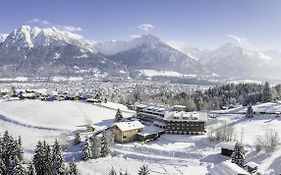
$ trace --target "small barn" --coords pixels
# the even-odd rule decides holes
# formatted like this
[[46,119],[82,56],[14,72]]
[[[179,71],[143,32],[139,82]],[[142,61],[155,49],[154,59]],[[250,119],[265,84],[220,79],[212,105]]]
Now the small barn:
[[143,130],[144,126],[142,123],[137,120],[136,121],[122,122],[115,123],[112,127],[112,132],[114,136],[114,140],[119,143],[123,143],[130,142],[137,140],[137,134]]
[[235,143],[233,142],[229,142],[225,143],[222,143],[221,146],[221,154],[225,156],[229,156],[230,157],[231,156],[233,152],[235,147]]
[[248,172],[237,165],[229,161],[223,161],[212,168],[210,169],[208,175],[251,175]]

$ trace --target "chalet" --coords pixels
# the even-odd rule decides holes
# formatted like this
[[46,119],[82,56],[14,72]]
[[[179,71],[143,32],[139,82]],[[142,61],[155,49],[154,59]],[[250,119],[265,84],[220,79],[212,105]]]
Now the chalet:
[[221,155],[228,156],[230,157],[231,156],[233,152],[235,147],[235,143],[233,142],[229,142],[227,143],[222,143],[221,146]]
[[207,114],[203,112],[193,112],[175,111],[173,107],[162,106],[152,105],[140,104],[136,106],[137,116],[139,119],[148,122],[152,123],[156,126],[160,128],[165,129],[166,133],[175,134],[196,134],[205,133],[205,128],[207,121]]
[[247,162],[245,166],[246,166],[248,172],[251,173],[255,173],[257,171],[259,164],[258,164],[254,162],[248,162],[248,164]]
[[141,122],[137,121],[132,121],[128,122],[121,122],[115,123],[112,127],[112,132],[114,136],[114,140],[119,143],[124,143],[133,141],[137,140],[137,134],[143,130],[144,126]]
[[251,175],[248,172],[237,165],[229,161],[223,161],[212,168],[210,169],[208,175]]

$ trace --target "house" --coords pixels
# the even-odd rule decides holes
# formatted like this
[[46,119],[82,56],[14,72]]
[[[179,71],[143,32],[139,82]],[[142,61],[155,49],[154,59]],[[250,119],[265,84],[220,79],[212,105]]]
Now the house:
[[156,126],[160,128],[165,129],[166,133],[175,134],[197,134],[204,133],[206,132],[205,128],[207,121],[207,113],[203,112],[191,112],[177,111],[172,107],[164,106],[150,105],[144,104],[140,104],[136,106],[137,116],[139,119],[148,122],[152,123]]
[[254,162],[247,162],[249,163],[245,163],[247,164],[245,165],[247,169],[248,172],[253,173],[257,171],[259,164],[258,164]]
[[250,175],[247,171],[235,164],[227,160],[228,161],[224,161],[218,164],[209,170],[209,171],[208,175]]
[[137,140],[137,133],[141,132],[143,130],[144,126],[140,121],[136,120],[137,121],[121,122],[115,123],[112,127],[112,132],[114,136],[114,140],[119,143],[124,143],[133,141]]
[[235,147],[235,143],[233,142],[228,142],[226,143],[222,143],[221,146],[221,155],[228,156],[230,157],[231,156],[233,152]]

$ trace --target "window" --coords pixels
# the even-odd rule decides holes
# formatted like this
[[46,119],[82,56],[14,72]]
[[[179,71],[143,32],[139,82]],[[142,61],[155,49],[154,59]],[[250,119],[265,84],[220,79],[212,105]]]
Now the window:
[[127,136],[123,136],[124,140],[126,137]]

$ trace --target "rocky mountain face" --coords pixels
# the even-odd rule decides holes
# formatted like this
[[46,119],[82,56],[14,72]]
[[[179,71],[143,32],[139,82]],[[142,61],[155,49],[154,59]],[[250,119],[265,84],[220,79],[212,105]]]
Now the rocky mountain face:
[[263,53],[259,51],[251,51],[235,45],[231,43],[228,43],[215,50],[211,51],[206,54],[201,55],[200,62],[207,67],[213,72],[221,76],[231,77],[238,78],[242,78],[253,77],[251,78],[260,77],[264,77],[271,76],[275,69],[272,69],[274,58]]
[[68,75],[99,74],[123,76],[127,76],[127,72],[124,66],[117,64],[114,62],[105,58],[106,57],[96,51],[92,43],[83,38],[82,36],[65,31],[62,31],[56,28],[48,28],[42,29],[36,27],[32,28],[29,26],[23,26],[6,36],[0,44],[0,72],[1,76],[21,75],[26,76],[41,76],[64,75]]
[[[144,36],[132,40],[122,44],[122,49],[116,50],[107,57],[120,64],[126,65],[130,71],[135,71],[143,69],[149,69],[159,71],[173,71],[178,72],[184,74],[192,74],[201,76],[204,75],[204,76],[208,74],[208,70],[197,61],[192,58],[173,48],[163,42],[158,38],[152,35],[144,35]],[[111,47],[116,48],[114,44],[118,45],[119,42],[114,41],[110,43],[109,42],[105,43],[96,45],[97,49],[102,52],[106,47],[105,44],[109,45],[107,48]],[[103,54],[109,54],[108,50],[107,52]]]
[[54,27],[48,28],[42,28],[26,26],[22,26],[9,34],[0,34],[0,77],[15,76],[26,76],[33,77],[62,75],[63,76],[78,76],[132,78],[138,77],[143,72],[149,73],[151,72],[156,75],[184,77],[190,75],[193,77],[202,77],[207,78],[211,77],[215,74],[220,77],[231,78],[279,78],[281,74],[280,68],[281,64],[281,52],[277,50],[272,50],[264,52],[246,49],[231,43],[226,44],[212,51],[199,49],[190,47],[180,51],[173,48],[153,35],[146,35],[127,41],[110,41],[94,43],[77,34],[60,30]]

